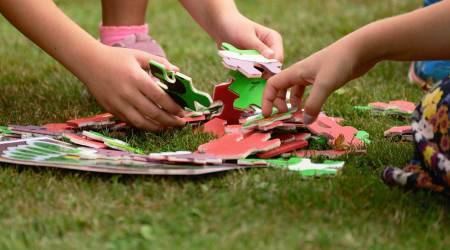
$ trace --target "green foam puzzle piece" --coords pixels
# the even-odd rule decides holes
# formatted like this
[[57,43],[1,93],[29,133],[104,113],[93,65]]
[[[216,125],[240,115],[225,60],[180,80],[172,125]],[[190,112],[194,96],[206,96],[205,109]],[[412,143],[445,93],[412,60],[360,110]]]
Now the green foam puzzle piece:
[[198,105],[199,104],[205,107],[209,107],[212,102],[211,97],[206,93],[202,92],[198,90],[193,86],[191,78],[181,73],[167,70],[163,65],[152,60],[150,62],[150,68],[152,75],[159,79],[161,81],[160,86],[166,93],[170,95],[173,100],[183,107],[186,107],[190,109],[195,111],[199,108]]
[[5,134],[10,135],[8,134],[13,134],[13,133],[8,127],[4,126],[0,126],[0,134]]
[[382,110],[378,110],[370,106],[354,106],[353,108],[360,111],[371,111],[375,113],[390,115],[399,116],[411,116],[411,114],[407,112],[404,112],[398,109],[393,108],[391,109]]
[[221,44],[222,49],[225,50],[238,53],[242,55],[260,55],[260,53],[256,50],[241,50],[228,43],[225,43],[225,42]]
[[242,110],[246,109],[253,105],[262,108],[262,100],[264,89],[266,84],[266,80],[262,78],[247,78],[242,74],[236,71],[230,71],[230,75],[234,80],[230,86],[229,89],[235,93],[240,96],[234,101],[234,107]]
[[354,136],[359,139],[365,143],[367,145],[371,143],[370,136],[368,132],[361,130],[362,131],[358,131],[356,135]]

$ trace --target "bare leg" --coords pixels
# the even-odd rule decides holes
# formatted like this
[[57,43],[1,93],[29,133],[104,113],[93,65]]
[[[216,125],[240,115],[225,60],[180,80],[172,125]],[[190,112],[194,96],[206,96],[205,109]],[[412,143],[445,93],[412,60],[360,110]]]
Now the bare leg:
[[108,26],[120,26],[141,25],[145,24],[146,20],[146,12],[148,0],[102,0],[102,17],[103,25]]

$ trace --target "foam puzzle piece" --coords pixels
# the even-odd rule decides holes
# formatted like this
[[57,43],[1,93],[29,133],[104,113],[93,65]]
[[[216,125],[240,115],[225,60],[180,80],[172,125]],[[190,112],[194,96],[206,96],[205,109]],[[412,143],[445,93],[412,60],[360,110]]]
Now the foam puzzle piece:
[[281,113],[277,113],[270,116],[266,118],[262,115],[258,115],[247,120],[243,125],[243,127],[247,129],[270,126],[270,125],[279,121],[284,121],[289,119],[292,118],[293,114],[294,111],[287,111],[289,112]]
[[364,150],[300,150],[295,153],[296,156],[304,158],[309,158],[323,156],[331,159],[350,154],[357,154],[366,153],[366,151]]
[[200,105],[204,107],[209,107],[212,102],[211,97],[207,93],[199,91],[193,86],[191,78],[179,72],[175,72],[167,70],[165,66],[155,61],[152,60],[149,62],[150,66],[151,73],[162,82],[158,84],[163,88],[166,93],[170,95],[173,100],[183,107],[186,107],[194,111],[198,109]]
[[72,131],[76,129],[75,127],[69,124],[65,123],[51,123],[41,126],[44,127],[47,131],[56,132],[67,132]]
[[408,125],[404,126],[396,126],[384,131],[384,137],[388,138],[399,137],[403,140],[406,141],[413,141],[413,131],[412,126]]
[[321,114],[314,123],[307,125],[307,127],[313,134],[327,137],[329,139],[329,143],[333,146],[340,146],[341,143],[344,147],[357,148],[364,148],[364,142],[363,142],[355,136],[359,132],[356,128],[349,126],[343,126],[339,125],[336,121],[325,115]]
[[294,141],[304,141],[308,140],[311,136],[311,134],[306,132],[301,132],[299,133],[272,133],[272,138],[276,138],[280,139],[281,143],[289,142]]
[[233,104],[235,99],[239,97],[238,95],[228,89],[231,83],[222,83],[215,86],[213,93],[213,100],[222,103],[222,108],[220,112],[216,117],[227,121],[227,124],[238,124],[240,116],[243,112],[237,109],[235,109]]
[[202,116],[186,117],[181,118],[185,123],[190,124],[198,123],[202,122],[206,120],[206,116],[204,115],[200,115]]
[[222,164],[223,160],[220,158],[212,155],[186,151],[180,151],[176,152],[172,152],[154,153],[148,154],[151,159],[161,160],[166,161],[172,163],[190,163],[203,165],[207,165]]
[[10,131],[14,133],[19,134],[26,136],[28,135],[33,136],[40,136],[44,135],[53,137],[57,137],[62,136],[62,133],[47,130],[45,127],[30,125],[26,126],[18,125],[9,125],[8,127]]
[[115,121],[111,120],[113,119],[113,115],[109,113],[105,113],[97,115],[94,116],[76,119],[68,120],[67,123],[70,126],[76,127],[76,128],[80,129],[88,127],[102,127],[115,124]]
[[217,139],[211,141],[205,144],[200,145],[198,149],[199,152],[208,154],[225,159],[237,159],[244,158],[252,154],[260,152],[264,152],[280,146],[281,143],[279,139],[274,139],[270,140],[270,133],[254,133],[246,137],[242,134],[234,134],[229,134]]
[[259,165],[275,167],[280,168],[284,168],[289,170],[298,172],[301,176],[310,177],[314,176],[333,175],[337,174],[337,171],[344,166],[345,162],[339,161],[325,161],[322,163],[312,163],[310,159],[295,157],[289,157],[291,158],[261,159],[239,159],[237,164],[251,166]]
[[244,75],[249,78],[262,78],[263,71],[268,73],[271,75],[279,73],[281,69],[282,64],[278,61],[274,59],[268,59],[261,55],[258,51],[254,50],[239,50],[230,44],[224,43],[222,45],[222,50],[219,51],[219,55],[223,58],[223,65],[227,68],[232,70],[236,70],[240,72]]
[[293,140],[295,141],[286,142],[281,144],[280,147],[261,153],[257,154],[256,156],[263,159],[270,158],[281,155],[285,153],[291,152],[308,146],[308,142],[305,140]]
[[216,136],[216,137],[220,137],[224,135],[225,133],[225,127],[227,122],[224,120],[216,117],[211,120],[207,122],[203,125],[203,132],[212,134]]
[[63,138],[69,141],[74,144],[83,146],[91,148],[100,149],[104,149],[108,147],[102,142],[96,142],[98,141],[91,140],[83,136],[81,136],[71,133],[64,133],[63,136]]
[[89,139],[102,142],[104,143],[109,142],[114,142],[118,144],[123,144],[121,145],[129,146],[129,144],[128,143],[121,140],[106,136],[100,133],[93,131],[82,131],[82,135]]
[[107,147],[118,150],[122,151],[129,152],[137,154],[142,154],[144,153],[141,149],[135,148],[127,144],[120,143],[116,141],[105,141],[104,143]]
[[252,106],[256,106],[260,108],[262,107],[262,98],[264,90],[266,84],[266,80],[262,78],[257,78],[253,79],[245,77],[245,76],[238,72],[230,72],[231,79],[233,79],[229,89],[238,95],[238,97],[233,104],[235,108],[243,110],[247,109]]
[[398,111],[411,114],[415,109],[416,105],[412,102],[401,100],[396,100],[392,101],[388,102],[390,103],[377,102],[369,103],[369,107],[370,106],[376,109],[387,110],[398,110]]

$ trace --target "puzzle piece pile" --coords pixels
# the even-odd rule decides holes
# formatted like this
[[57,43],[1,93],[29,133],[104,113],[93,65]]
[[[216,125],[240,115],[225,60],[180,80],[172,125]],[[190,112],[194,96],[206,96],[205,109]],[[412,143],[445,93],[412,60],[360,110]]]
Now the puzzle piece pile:
[[315,122],[309,125],[303,124],[303,112],[291,107],[287,113],[275,113],[265,119],[261,114],[261,103],[263,91],[266,83],[265,77],[278,73],[281,69],[281,62],[263,57],[256,50],[240,50],[229,44],[224,43],[219,53],[226,68],[230,70],[228,80],[215,86],[212,98],[194,87],[191,78],[179,72],[171,71],[155,61],[150,61],[150,73],[158,85],[177,103],[188,111],[183,121],[207,133],[213,134],[216,138],[199,146],[197,151],[157,152],[148,155],[124,141],[104,135],[103,131],[116,131],[123,130],[127,127],[125,123],[118,121],[109,113],[40,126],[28,126],[12,125],[0,128],[0,162],[39,166],[43,166],[99,172],[133,174],[191,175],[211,173],[251,167],[269,167],[282,168],[298,172],[303,176],[333,175],[344,166],[344,162],[327,160],[320,163],[312,161],[310,157],[336,158],[347,154],[365,152],[365,147],[370,141],[367,133],[342,124],[343,118],[330,117],[322,113]]

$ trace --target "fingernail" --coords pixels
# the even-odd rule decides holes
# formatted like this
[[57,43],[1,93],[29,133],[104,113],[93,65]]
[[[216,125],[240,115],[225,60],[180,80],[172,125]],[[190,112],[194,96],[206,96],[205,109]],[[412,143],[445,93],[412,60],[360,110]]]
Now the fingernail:
[[175,71],[179,71],[179,68],[176,66],[171,64],[170,67],[171,70]]
[[303,115],[303,123],[307,125],[313,123],[315,121],[316,117],[313,117],[305,113]]
[[266,55],[271,56],[275,53],[274,52],[272,49],[266,49],[264,52]]

